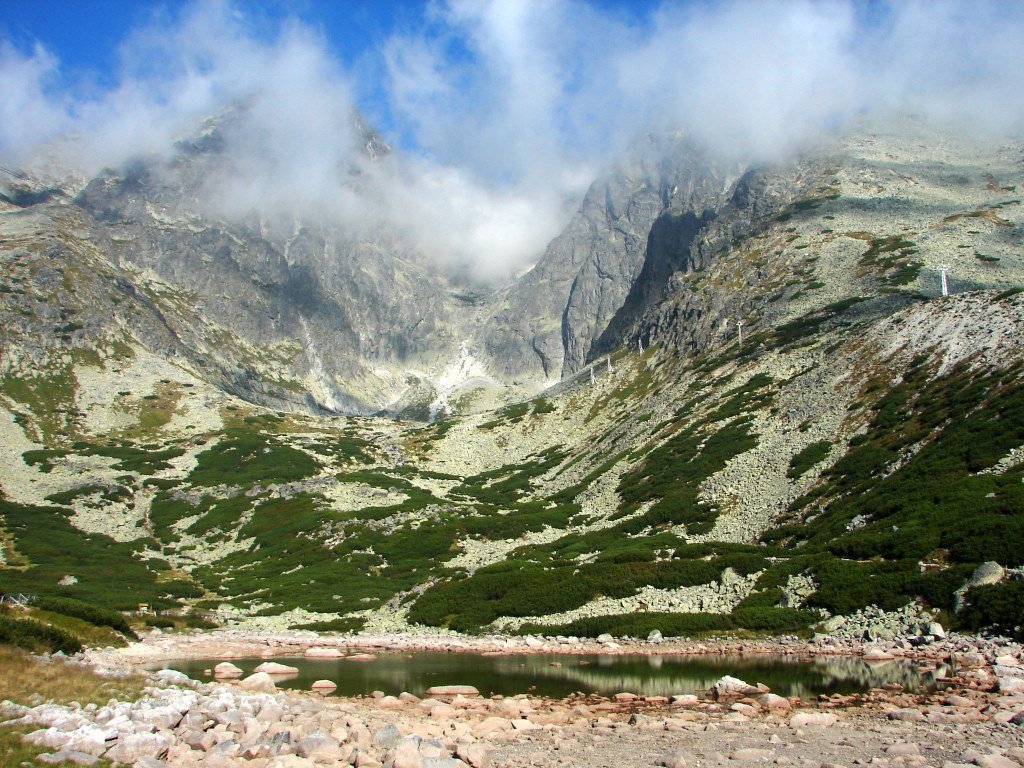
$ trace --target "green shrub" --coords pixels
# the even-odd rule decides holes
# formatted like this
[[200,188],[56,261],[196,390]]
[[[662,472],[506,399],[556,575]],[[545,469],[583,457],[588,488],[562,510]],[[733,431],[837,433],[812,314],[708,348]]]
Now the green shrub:
[[[132,609],[140,601],[160,609],[173,607],[180,598],[201,597],[203,592],[193,583],[179,579],[168,579],[157,563],[140,560],[144,551],[157,545],[153,539],[141,538],[131,542],[120,542],[101,534],[87,533],[73,526],[69,519],[71,512],[66,508],[22,505],[0,500],[0,513],[5,531],[10,535],[16,550],[31,564],[25,569],[0,569],[0,592],[22,593],[71,598],[91,605],[120,610]],[[72,586],[59,586],[58,582],[68,574],[74,575],[79,582]]]
[[281,444],[268,435],[232,429],[224,439],[197,456],[197,465],[188,478],[193,485],[206,486],[226,485],[233,486],[247,486],[298,481],[318,472],[319,465],[304,451]]
[[96,626],[107,626],[129,637],[137,638],[123,614],[116,611],[77,600],[68,598],[42,596],[37,598],[33,603],[35,607],[48,611],[83,620]]
[[830,441],[818,441],[808,445],[791,458],[787,475],[791,479],[799,478],[815,465],[827,458],[832,449],[833,445]]
[[711,632],[725,632],[737,628],[730,616],[721,614],[685,613],[642,613],[636,613],[584,618],[568,624],[558,625],[528,624],[522,627],[521,632],[526,634],[569,635],[583,637],[596,637],[605,633],[618,637],[645,637],[656,628],[668,637],[701,635]]
[[732,612],[732,617],[737,626],[747,630],[771,632],[775,633],[797,631],[808,627],[820,619],[820,615],[817,611],[767,606],[752,606],[748,607],[738,607]]
[[176,623],[173,619],[161,617],[147,617],[144,621],[145,625],[151,627],[163,629],[172,629],[176,627]]
[[969,590],[966,596],[966,604],[958,619],[961,626],[976,631],[986,629],[1024,640],[1024,581],[1008,581],[1002,583],[976,587]]
[[324,621],[320,621],[296,625],[292,627],[293,629],[308,630],[319,632],[359,632],[365,625],[365,619],[348,617],[345,617],[336,619]]
[[61,651],[67,654],[76,653],[82,651],[82,646],[78,639],[68,633],[30,619],[15,619],[0,615],[0,644],[10,645],[34,652],[54,652]]

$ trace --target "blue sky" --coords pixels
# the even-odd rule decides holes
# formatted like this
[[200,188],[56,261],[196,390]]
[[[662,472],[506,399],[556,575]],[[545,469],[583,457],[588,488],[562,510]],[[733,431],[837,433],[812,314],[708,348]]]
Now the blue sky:
[[[0,0],[0,37],[25,50],[38,42],[59,59],[61,76],[68,82],[86,81],[98,87],[113,85],[118,76],[119,49],[131,31],[152,21],[156,14],[174,14],[190,4],[179,0],[156,2],[149,0]],[[283,20],[296,17],[322,33],[331,51],[347,67],[361,66],[377,78],[378,51],[392,35],[428,25],[431,7],[437,8],[437,0],[236,0],[233,5],[244,12],[259,34],[270,35]],[[381,129],[409,144],[416,145],[416,137],[409,135],[391,114],[389,101],[374,87],[368,87],[358,94],[359,105],[374,118]],[[590,5],[631,24],[644,24],[664,0],[589,0]],[[508,0],[514,4],[524,0]]]
[[[116,48],[130,30],[146,22],[155,11],[180,9],[184,2],[149,2],[145,0],[1,0],[0,5],[0,30],[7,37],[24,45],[38,40],[56,54],[69,70],[88,70],[109,74],[117,64]],[[396,26],[411,18],[422,16],[428,4],[417,0],[309,0],[305,2],[289,2],[265,0],[259,2],[237,2],[237,6],[253,17],[260,17],[270,23],[291,16],[296,16],[323,29],[337,54],[351,60],[387,37]]]

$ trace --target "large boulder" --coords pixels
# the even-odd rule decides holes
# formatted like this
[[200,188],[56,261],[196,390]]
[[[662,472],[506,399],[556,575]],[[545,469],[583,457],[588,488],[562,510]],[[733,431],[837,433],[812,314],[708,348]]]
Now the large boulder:
[[162,682],[167,685],[188,686],[194,683],[188,676],[181,672],[170,669],[164,669],[156,672],[154,676]]
[[737,678],[726,675],[719,680],[709,688],[709,695],[716,699],[731,697],[737,697],[755,695],[762,693],[760,689],[745,682]]
[[275,682],[271,675],[265,672],[258,672],[242,680],[239,684],[241,688],[247,691],[254,692],[275,693],[277,689]]
[[124,736],[103,755],[107,759],[118,763],[133,764],[145,757],[159,758],[166,752],[171,743],[167,737],[161,734],[153,733],[135,733]]
[[304,656],[308,658],[339,658],[344,655],[338,648],[330,647],[319,647],[313,646],[305,650]]
[[339,742],[335,739],[321,733],[313,733],[299,739],[296,745],[296,753],[300,756],[319,762],[334,762],[342,760],[346,756]]
[[988,561],[980,564],[975,570],[968,581],[968,586],[973,587],[984,586],[998,583],[1004,579],[1006,574],[1005,569],[1000,565],[993,561]]
[[298,674],[299,671],[297,667],[282,664],[275,662],[264,662],[255,668],[253,672],[264,672],[271,675],[287,675]]
[[242,677],[244,673],[242,669],[230,662],[225,661],[218,664],[214,667],[213,674],[216,679],[234,679]]

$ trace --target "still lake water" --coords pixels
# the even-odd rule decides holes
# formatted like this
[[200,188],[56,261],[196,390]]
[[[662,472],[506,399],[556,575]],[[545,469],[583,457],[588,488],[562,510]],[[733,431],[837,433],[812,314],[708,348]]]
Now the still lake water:
[[[344,659],[309,659],[297,657],[229,659],[248,674],[258,665],[271,660],[299,668],[298,675],[274,677],[280,687],[308,690],[316,679],[329,679],[337,684],[336,696],[365,695],[377,690],[394,695],[405,691],[421,696],[431,686],[451,684],[474,685],[484,696],[525,694],[561,698],[577,692],[609,696],[625,691],[641,695],[663,695],[701,693],[724,675],[733,675],[751,684],[764,683],[777,695],[811,698],[823,693],[851,694],[894,682],[911,691],[935,687],[935,674],[920,674],[912,664],[897,661],[871,665],[854,658],[809,658],[793,656],[593,655],[483,655],[471,653],[418,652],[412,653],[382,653],[373,661],[348,661]],[[224,659],[169,661],[154,668],[172,668],[200,681],[212,678],[202,673]]]

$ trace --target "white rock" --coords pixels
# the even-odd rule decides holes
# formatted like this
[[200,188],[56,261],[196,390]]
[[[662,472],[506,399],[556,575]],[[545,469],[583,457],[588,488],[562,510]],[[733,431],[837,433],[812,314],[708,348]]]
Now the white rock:
[[273,678],[267,672],[258,672],[242,680],[239,684],[242,689],[253,692],[260,692],[271,693],[276,692],[277,688]]
[[1024,678],[1004,676],[997,679],[997,690],[1002,693],[1024,693]]
[[788,709],[792,706],[790,702],[787,698],[771,693],[767,693],[758,698],[758,703],[762,706],[769,709]]
[[243,670],[232,663],[224,661],[218,664],[214,667],[213,674],[216,679],[231,679],[240,678],[244,674]]
[[167,685],[174,685],[185,686],[190,685],[194,682],[188,676],[181,672],[169,669],[165,669],[157,671],[154,676]]
[[144,757],[159,757],[170,747],[170,739],[160,734],[148,733],[127,734],[105,753],[104,757],[109,760],[121,763],[132,764]]
[[839,720],[835,714],[823,712],[800,712],[793,715],[790,719],[789,724],[791,728],[816,727],[829,727],[833,725]]
[[332,647],[318,647],[314,646],[306,649],[303,655],[308,658],[339,658],[343,655],[339,649]]
[[670,697],[670,705],[676,707],[689,707],[696,706],[700,700],[698,696],[691,694],[684,694],[680,695],[674,695]]
[[744,681],[734,677],[725,675],[710,687],[709,694],[715,698],[755,695],[761,692],[758,688],[749,684]]

